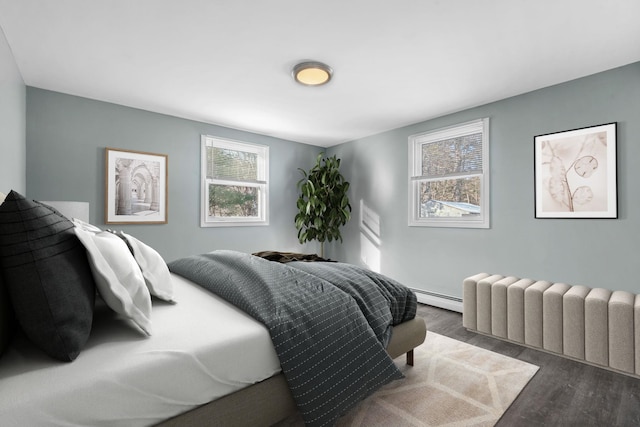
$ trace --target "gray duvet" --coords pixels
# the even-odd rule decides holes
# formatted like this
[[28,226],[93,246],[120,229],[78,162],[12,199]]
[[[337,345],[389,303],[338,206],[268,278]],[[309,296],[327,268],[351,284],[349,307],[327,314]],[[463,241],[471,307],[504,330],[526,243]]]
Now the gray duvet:
[[169,263],[170,270],[200,285],[230,302],[264,324],[268,329],[290,389],[305,423],[310,426],[333,425],[339,416],[383,385],[402,376],[384,348],[390,336],[391,326],[414,317],[416,309],[416,295],[405,287],[383,276],[358,267],[339,263],[299,263],[281,264],[240,252],[222,250],[180,259]]

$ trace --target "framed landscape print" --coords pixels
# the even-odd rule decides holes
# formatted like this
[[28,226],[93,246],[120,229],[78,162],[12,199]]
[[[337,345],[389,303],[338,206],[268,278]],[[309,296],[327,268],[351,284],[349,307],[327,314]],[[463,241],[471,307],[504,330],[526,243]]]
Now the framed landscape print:
[[535,218],[617,218],[617,195],[616,122],[607,124],[536,136],[534,138]]
[[105,222],[107,224],[162,224],[167,223],[167,199],[168,159],[167,155],[118,149],[106,148]]

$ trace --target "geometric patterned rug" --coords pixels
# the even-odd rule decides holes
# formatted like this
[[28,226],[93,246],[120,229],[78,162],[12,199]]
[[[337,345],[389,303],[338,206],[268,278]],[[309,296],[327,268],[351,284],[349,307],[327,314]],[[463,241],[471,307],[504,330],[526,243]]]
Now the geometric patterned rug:
[[[395,360],[405,378],[386,385],[338,420],[337,427],[393,427],[416,426],[477,427],[494,426],[503,414],[538,370],[537,366],[446,337],[429,331],[425,342],[414,350],[414,367],[406,365],[404,356]],[[296,427],[304,425],[300,417],[296,416],[278,423],[277,427]]]
[[414,367],[407,366],[402,357],[396,360],[406,379],[392,382],[361,403],[338,421],[337,425],[342,427],[371,426],[461,426],[494,426],[503,414],[538,370],[537,366],[428,331],[426,341],[414,351]]

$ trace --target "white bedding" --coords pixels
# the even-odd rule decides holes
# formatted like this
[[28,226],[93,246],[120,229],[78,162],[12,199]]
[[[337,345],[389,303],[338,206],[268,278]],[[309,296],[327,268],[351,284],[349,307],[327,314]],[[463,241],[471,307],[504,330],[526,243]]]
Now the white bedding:
[[127,321],[119,319],[105,306],[98,307],[88,345],[74,362],[68,363],[55,361],[33,347],[21,335],[0,360],[0,425],[5,426],[40,426],[44,425],[87,426],[138,426],[151,425],[267,378],[280,371],[280,365],[266,328],[244,313],[205,290],[176,275],[172,275],[175,291],[175,306],[155,299],[152,314],[154,336],[146,337]]

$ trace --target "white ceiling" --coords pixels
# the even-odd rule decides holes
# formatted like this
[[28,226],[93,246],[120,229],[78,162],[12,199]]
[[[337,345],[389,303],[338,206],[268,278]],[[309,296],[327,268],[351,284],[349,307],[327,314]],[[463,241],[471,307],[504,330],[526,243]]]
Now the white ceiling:
[[[321,146],[337,144],[635,62],[640,60],[640,0],[326,0],[313,2],[301,0],[0,0],[0,24],[27,85]],[[299,60],[323,60],[336,70],[330,84],[315,88],[298,85],[291,79],[290,70]]]

